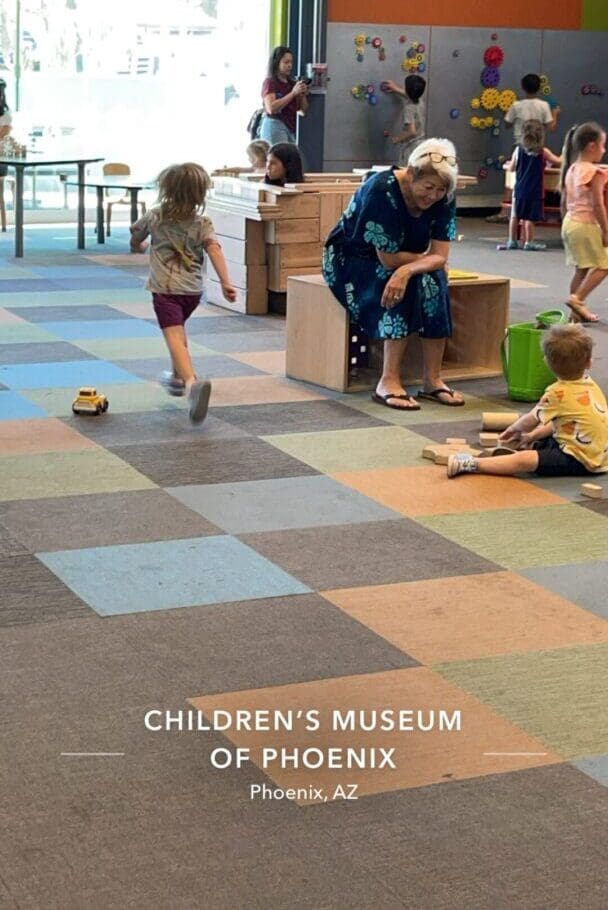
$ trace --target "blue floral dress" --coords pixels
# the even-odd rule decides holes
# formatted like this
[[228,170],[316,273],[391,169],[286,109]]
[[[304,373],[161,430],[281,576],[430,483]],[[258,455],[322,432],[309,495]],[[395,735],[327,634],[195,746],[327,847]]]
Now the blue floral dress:
[[411,276],[404,297],[394,308],[386,309],[380,303],[385,286],[393,271],[384,267],[378,258],[377,251],[388,253],[406,252],[421,253],[426,251],[431,240],[447,241],[455,238],[455,201],[440,200],[418,217],[414,217],[409,213],[397,178],[392,168],[369,177],[355,193],[337,225],[328,236],[323,253],[323,274],[326,282],[336,298],[349,311],[351,319],[372,339],[400,339],[416,332],[426,338],[442,338],[452,336],[452,326],[446,272],[442,270]]

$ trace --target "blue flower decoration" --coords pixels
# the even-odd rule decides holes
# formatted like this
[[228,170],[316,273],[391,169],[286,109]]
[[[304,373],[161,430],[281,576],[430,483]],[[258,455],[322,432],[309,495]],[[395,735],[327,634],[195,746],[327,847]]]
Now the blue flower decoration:
[[386,311],[378,324],[378,332],[380,337],[384,339],[399,339],[407,336],[407,324],[404,319],[400,314],[396,314]]
[[365,224],[364,241],[371,244],[376,248],[388,252],[398,252],[398,245],[387,236],[382,226],[374,222],[370,221]]

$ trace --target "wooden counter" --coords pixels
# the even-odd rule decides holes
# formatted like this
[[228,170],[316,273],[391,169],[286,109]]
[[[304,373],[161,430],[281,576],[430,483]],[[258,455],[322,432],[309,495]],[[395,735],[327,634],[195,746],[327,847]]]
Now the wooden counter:
[[[233,305],[224,300],[219,283],[211,271],[207,273],[206,289],[209,302],[247,314],[267,313],[269,296],[280,296],[284,302],[289,277],[321,273],[322,245],[361,182],[363,174],[341,173],[306,174],[305,183],[280,187],[265,185],[259,176],[246,173],[239,178],[215,174],[207,206],[207,213],[213,222],[227,261],[230,276],[237,289],[237,300]],[[474,178],[461,176],[458,187],[469,185]]]

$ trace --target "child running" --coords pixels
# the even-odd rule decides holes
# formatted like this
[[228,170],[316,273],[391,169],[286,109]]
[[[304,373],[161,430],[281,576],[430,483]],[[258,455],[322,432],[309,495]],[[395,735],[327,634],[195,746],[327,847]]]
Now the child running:
[[548,162],[559,166],[563,160],[544,145],[544,131],[542,123],[537,120],[528,120],[523,123],[520,144],[515,148],[511,160],[505,165],[505,169],[515,173],[515,183],[509,228],[509,238],[506,246],[499,246],[499,249],[519,249],[518,236],[520,220],[522,222],[523,240],[523,250],[528,251],[546,250],[546,244],[534,241],[534,228],[535,222],[544,220],[544,171]]
[[586,307],[586,298],[608,275],[608,215],[606,201],[606,180],[608,174],[598,166],[606,151],[606,133],[597,123],[590,122],[571,128],[566,137],[563,153],[561,188],[562,237],[566,253],[567,264],[573,266],[575,270],[570,285],[570,296],[566,304],[571,308],[573,322],[597,322],[600,318]]
[[446,474],[451,478],[463,473],[491,474],[505,476],[523,473],[535,473],[540,476],[581,476],[608,472],[608,406],[604,395],[598,386],[585,372],[590,368],[593,340],[580,324],[552,328],[546,334],[542,343],[546,362],[558,379],[546,389],[542,398],[530,411],[508,427],[500,436],[501,443],[525,448],[508,454],[498,454],[494,457],[477,458],[465,453],[450,454]]
[[173,368],[162,375],[161,382],[170,394],[178,396],[187,394],[190,402],[189,416],[192,423],[201,423],[206,416],[211,390],[211,382],[197,379],[188,349],[185,323],[200,303],[202,291],[202,266],[206,252],[220,281],[224,298],[231,303],[236,299],[236,291],[231,282],[222,250],[214,232],[212,222],[202,214],[210,181],[206,171],[197,163],[184,163],[166,168],[158,177],[159,195],[158,204],[131,226],[131,250],[143,253],[148,246],[144,239],[151,236],[150,272],[146,287],[152,292],[153,306],[170,354]]

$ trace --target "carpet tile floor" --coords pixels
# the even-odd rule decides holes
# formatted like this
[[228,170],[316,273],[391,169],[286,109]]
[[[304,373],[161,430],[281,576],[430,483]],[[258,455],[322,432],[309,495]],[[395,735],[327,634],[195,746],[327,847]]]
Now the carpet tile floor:
[[[466,396],[465,408],[451,409],[427,401],[416,413],[399,413],[372,402],[368,393],[340,394],[285,378],[285,318],[243,316],[203,303],[189,324],[195,367],[213,381],[209,416],[199,428],[189,424],[184,399],[168,397],[156,381],[168,358],[145,289],[146,257],[127,253],[127,229],[119,223],[103,249],[88,232],[86,251],[75,251],[70,227],[27,229],[25,259],[13,260],[10,233],[0,236],[0,683],[4,742],[0,765],[0,907],[10,910],[255,910],[605,910],[608,903],[608,505],[582,498],[578,479],[464,477],[453,480],[420,454],[428,443],[459,435],[476,444],[482,411],[525,410],[508,399],[503,378],[454,383]],[[489,224],[463,219],[464,240],[454,250],[455,267],[511,276],[512,322],[559,304],[570,276],[554,237],[545,253],[501,255]],[[594,376],[608,391],[608,340],[605,292],[595,294],[603,322],[594,327]],[[92,418],[73,415],[70,406],[80,385],[95,385],[110,398],[108,414]],[[262,788],[298,789],[292,800],[250,798]],[[206,729],[215,712],[244,717],[242,724]],[[211,754],[243,756],[242,767],[213,768]],[[263,720],[276,712],[297,722],[266,730]],[[147,714],[174,719],[165,730],[145,725]],[[315,768],[295,759],[307,750],[324,761]],[[180,711],[194,727],[178,730]]]

